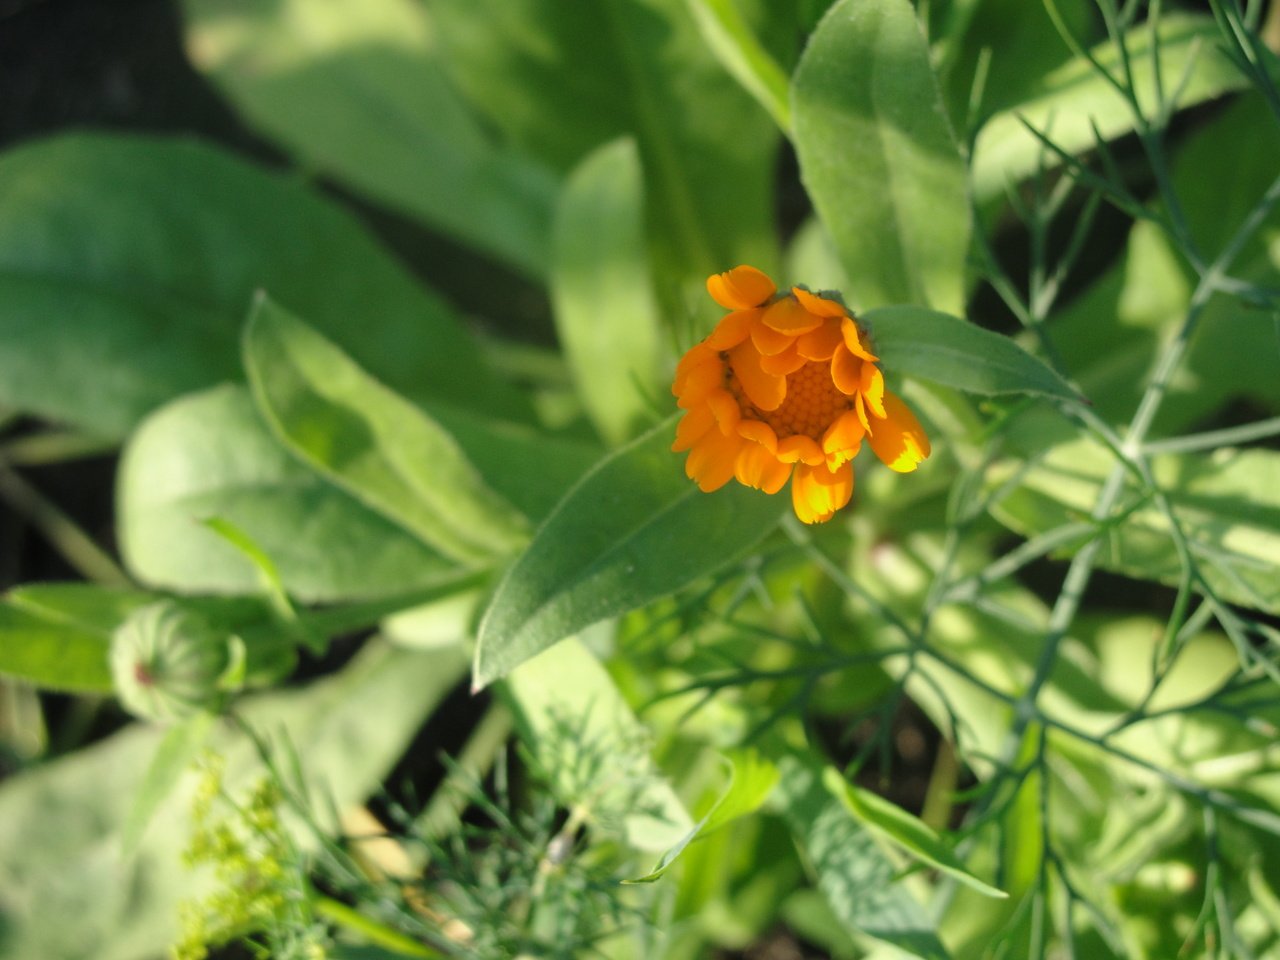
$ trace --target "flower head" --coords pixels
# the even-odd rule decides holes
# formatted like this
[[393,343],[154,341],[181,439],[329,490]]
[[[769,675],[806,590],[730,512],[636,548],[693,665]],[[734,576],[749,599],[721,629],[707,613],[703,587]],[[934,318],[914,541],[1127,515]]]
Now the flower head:
[[824,522],[851,499],[854,480],[852,462],[865,439],[879,459],[896,472],[911,472],[930,452],[929,441],[917,419],[903,401],[887,389],[865,331],[834,293],[816,294],[797,286],[780,295],[771,279],[751,266],[740,266],[707,279],[707,290],[715,301],[729,310],[709,336],[689,350],[678,364],[672,390],[685,413],[678,426],[673,451],[689,451],[685,471],[705,492],[717,489],[732,479],[772,494],[790,482],[796,516],[806,523]]

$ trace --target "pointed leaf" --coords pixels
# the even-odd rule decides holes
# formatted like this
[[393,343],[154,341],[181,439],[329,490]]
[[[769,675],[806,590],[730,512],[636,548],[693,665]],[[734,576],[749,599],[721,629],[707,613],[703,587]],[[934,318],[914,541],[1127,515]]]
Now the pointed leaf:
[[239,378],[238,339],[255,289],[265,287],[304,315],[374,374],[415,400],[468,396],[473,406],[504,415],[520,414],[526,404],[486,368],[476,344],[442,301],[431,295],[347,213],[294,178],[271,174],[208,145],[153,137],[77,133],[22,145],[0,158],[0,405],[68,423],[105,439],[121,439],[147,412],[183,393]]
[[931,828],[916,817],[889,801],[846,781],[835,768],[828,767],[823,774],[823,783],[832,795],[838,798],[852,816],[901,848],[910,855],[951,876],[985,896],[1007,899],[1007,893],[985,883],[967,870],[952,851]]
[[320,3],[298,0],[228,6],[218,0],[184,0],[187,46],[192,63],[212,79],[252,125],[278,141],[310,165],[339,178],[374,199],[389,204],[504,260],[534,276],[544,272],[555,177],[540,165],[498,147],[440,69],[433,26],[426,9],[410,0],[330,0]]
[[553,246],[551,287],[557,330],[588,412],[602,436],[614,444],[623,443],[654,419],[652,398],[658,395],[661,326],[649,269],[643,207],[643,174],[634,141],[624,138],[599,149],[586,158],[570,178],[557,207]]
[[729,782],[708,813],[674,846],[665,852],[651,871],[646,875],[623,882],[630,883],[644,883],[655,882],[666,872],[690,843],[709,834],[735,820],[758,810],[773,791],[779,778],[778,768],[752,749],[736,750],[726,758],[729,766]]
[[602,461],[569,492],[501,582],[480,625],[473,680],[478,690],[559,640],[605,618],[615,616],[659,598],[727,565],[771,531],[781,514],[785,502],[735,484],[706,495],[684,476],[679,457],[670,451],[675,422],[670,419]]
[[307,603],[370,599],[406,592],[449,578],[457,565],[296,460],[272,435],[254,406],[247,387],[228,385],[176,400],[144,421],[123,452],[117,483],[118,537],[126,566],[143,583],[189,593],[252,593],[261,590],[261,574],[244,553],[198,522],[215,516],[242,529],[271,560],[287,593]]
[[368,375],[334,345],[267,298],[260,297],[244,333],[244,361],[257,406],[276,434],[294,453],[340,487],[436,549],[459,560],[478,561],[501,555],[523,541],[524,517],[487,486],[451,435],[421,410]]
[[945,313],[909,306],[874,309],[862,317],[872,328],[876,350],[887,369],[982,395],[1009,393],[1035,393],[1066,399],[1079,400],[1077,393],[1049,367],[1012,340]]
[[834,240],[853,288],[845,291],[853,308],[865,309],[892,303],[913,303],[959,313],[965,301],[964,272],[970,228],[965,169],[942,106],[924,38],[909,0],[840,0],[831,7],[810,40],[794,77],[792,95],[796,145],[803,180],[819,215]]
[[852,818],[843,804],[823,786],[823,766],[814,758],[788,757],[778,763],[782,773],[780,782],[785,800],[783,817],[812,862],[821,889],[834,913],[850,931],[865,934],[894,945],[908,955],[923,960],[947,960],[949,954],[937,936],[935,923],[897,875],[897,867],[879,847],[871,831]]

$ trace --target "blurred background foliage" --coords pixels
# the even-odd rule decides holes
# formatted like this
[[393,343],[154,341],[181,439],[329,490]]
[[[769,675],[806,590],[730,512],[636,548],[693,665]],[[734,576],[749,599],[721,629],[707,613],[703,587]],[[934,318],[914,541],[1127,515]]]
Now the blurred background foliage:
[[[1280,179],[1280,9],[1275,2],[1066,0],[475,0],[14,0],[0,5],[0,756],[0,956],[147,959],[176,943],[233,956],[988,957],[1267,957],[1280,948],[1280,788],[1274,741],[1280,713]],[[702,497],[670,453],[670,370],[714,320],[704,278],[744,261],[787,281],[838,289],[874,322],[888,369],[929,424],[936,454],[910,479],[866,469],[849,515],[813,530],[780,518],[785,505],[738,487]]]

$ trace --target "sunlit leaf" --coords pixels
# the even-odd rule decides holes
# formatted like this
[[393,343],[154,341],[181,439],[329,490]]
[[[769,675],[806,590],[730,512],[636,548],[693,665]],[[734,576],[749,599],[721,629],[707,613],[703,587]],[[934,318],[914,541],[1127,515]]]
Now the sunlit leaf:
[[421,6],[408,0],[295,0],[230,6],[217,0],[184,0],[187,46],[192,63],[215,82],[250,123],[311,165],[343,180],[374,199],[411,214],[535,276],[544,271],[555,177],[539,164],[499,148],[447,80],[439,66],[431,22]]
[[929,827],[919,819],[888,800],[848,782],[835,768],[827,767],[823,774],[823,784],[845,807],[852,816],[901,848],[913,857],[949,875],[985,896],[1005,899],[1009,894],[982,881],[965,868],[948,845]]
[[[1053,168],[1061,162],[1026,126],[1041,132],[1070,155],[1096,146],[1094,127],[1104,139],[1112,139],[1134,130],[1133,106],[1083,58],[1077,57],[1042,77],[1029,98],[995,115],[983,127],[975,144],[973,162],[973,188],[979,200],[989,198],[1034,172],[1041,163]],[[1188,78],[1177,105],[1187,107],[1244,86],[1247,81],[1220,50],[1220,34],[1211,17],[1168,13],[1161,18],[1158,31],[1160,73],[1168,96],[1172,94],[1184,75]],[[1150,28],[1144,23],[1134,27],[1124,39],[1132,61],[1134,92],[1145,115],[1150,116],[1156,105]],[[1116,46],[1106,41],[1089,51],[1117,79],[1123,74]]]
[[921,28],[909,0],[842,0],[831,7],[809,42],[794,78],[792,97],[796,145],[803,180],[816,209],[836,245],[852,287],[844,291],[852,307],[859,310],[896,303],[911,303],[959,314],[965,301],[964,271],[971,226],[964,167],[941,103]]
[[[466,98],[518,147],[566,174],[591,151],[622,136],[634,136],[646,175],[647,214],[653,231],[653,262],[663,288],[747,261],[769,269],[776,250],[769,200],[779,135],[774,123],[717,61],[702,37],[685,0],[616,0],[568,5],[559,0],[472,0],[466,3],[434,2],[427,3],[439,40],[443,64]],[[794,19],[784,7],[776,16],[782,37],[795,36]]]
[[602,461],[572,489],[536,534],[532,543],[503,579],[482,621],[477,642],[474,684],[481,688],[559,640],[601,620],[644,605],[730,563],[771,531],[786,503],[735,484],[706,495],[684,476],[680,457],[670,451],[674,426],[669,420]]
[[[1211,587],[1229,602],[1280,614],[1280,465],[1280,454],[1269,450],[1222,450],[1213,453],[1155,457],[1151,463],[1154,475],[1176,514],[1194,561]],[[996,485],[1018,470],[1020,484],[994,505],[995,516],[1015,530],[1027,536],[1087,515],[1098,500],[1101,488],[1114,464],[1111,454],[1090,441],[1059,445],[1032,466],[1009,465],[988,477]],[[1139,504],[1102,538],[1098,565],[1134,577],[1177,585],[1183,570],[1165,515],[1153,503]],[[1064,545],[1063,554],[1073,553],[1081,544]],[[1130,502],[1132,492],[1120,502]]]
[[523,541],[523,517],[485,483],[451,435],[421,410],[368,375],[337,347],[264,296],[258,302],[244,333],[245,365],[257,405],[274,432],[295,454],[357,499],[450,557],[470,562],[501,555]]
[[1032,393],[1067,399],[1077,399],[1076,393],[1052,369],[1011,340],[950,315],[910,306],[874,309],[863,316],[872,329],[876,352],[888,369],[978,394]]
[[777,767],[755,751],[750,749],[736,751],[727,757],[729,768],[729,782],[706,815],[674,846],[665,852],[651,871],[643,876],[625,882],[632,883],[647,883],[657,881],[672,865],[690,844],[741,817],[755,812],[767,799],[777,784],[779,773]]
[[456,565],[298,462],[269,434],[244,387],[226,386],[178,400],[149,417],[132,438],[122,458],[117,487],[119,544],[128,568],[145,583],[186,592],[249,593],[261,590],[261,573],[243,553],[199,522],[215,516],[245,531],[275,566],[285,591],[304,602],[364,599],[408,591],[450,576]]
[[783,132],[789,134],[791,126],[788,79],[778,63],[760,43],[750,24],[746,22],[734,0],[689,0],[689,7],[708,46],[728,71],[770,114]]
[[909,956],[929,960],[945,960],[949,955],[937,936],[934,922],[898,876],[898,869],[877,844],[870,830],[852,818],[843,803],[829,792],[822,783],[822,767],[817,763],[790,757],[780,763],[780,783],[785,802],[783,817],[811,861],[819,886],[835,914],[848,929],[890,943]]
[[552,262],[551,288],[558,334],[590,415],[601,435],[616,445],[632,437],[653,415],[653,398],[660,394],[658,370],[661,353],[661,327],[648,262],[643,203],[643,173],[633,140],[620,140],[595,151],[573,172],[557,207]]
[[7,407],[70,423],[102,438],[120,438],[147,412],[181,393],[239,378],[238,337],[255,290],[261,287],[302,313],[377,376],[412,399],[465,397],[470,406],[492,412],[520,414],[524,403],[486,369],[475,344],[443,303],[427,293],[346,213],[294,180],[270,174],[207,145],[159,138],[76,134],[23,145],[0,156],[0,400]]

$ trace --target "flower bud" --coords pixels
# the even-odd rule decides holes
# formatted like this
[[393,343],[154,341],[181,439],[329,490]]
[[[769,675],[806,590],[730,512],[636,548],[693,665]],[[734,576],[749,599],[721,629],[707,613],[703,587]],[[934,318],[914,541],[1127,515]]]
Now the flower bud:
[[166,599],[134,610],[113,634],[110,657],[115,690],[123,704],[131,713],[145,719],[160,721],[177,720],[202,710],[217,710],[238,674],[243,672],[243,645],[238,638],[214,627],[198,615]]

